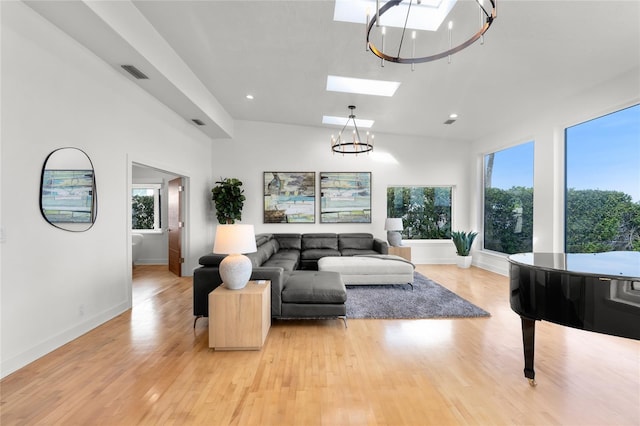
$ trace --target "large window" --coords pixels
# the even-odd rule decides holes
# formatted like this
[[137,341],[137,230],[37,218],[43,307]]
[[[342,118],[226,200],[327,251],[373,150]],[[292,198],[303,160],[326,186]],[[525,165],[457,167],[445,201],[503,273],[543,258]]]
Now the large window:
[[160,196],[161,184],[132,184],[132,229],[137,230],[158,231],[161,229],[160,206]]
[[484,249],[509,254],[532,251],[533,217],[533,182],[534,142],[530,142],[485,155],[484,160]]
[[404,230],[401,232],[403,239],[449,239],[451,228],[451,209],[452,187],[409,186],[411,187],[387,187],[387,218],[402,218]]
[[566,185],[565,200],[566,204],[565,249],[566,253],[590,253],[612,251],[640,251],[640,104],[632,107],[565,129]]

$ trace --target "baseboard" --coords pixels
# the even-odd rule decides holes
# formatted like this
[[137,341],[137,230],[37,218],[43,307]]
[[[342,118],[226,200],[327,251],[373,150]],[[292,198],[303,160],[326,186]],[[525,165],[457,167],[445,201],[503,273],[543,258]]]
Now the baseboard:
[[139,259],[135,261],[134,265],[168,265],[168,261],[165,257],[164,259]]

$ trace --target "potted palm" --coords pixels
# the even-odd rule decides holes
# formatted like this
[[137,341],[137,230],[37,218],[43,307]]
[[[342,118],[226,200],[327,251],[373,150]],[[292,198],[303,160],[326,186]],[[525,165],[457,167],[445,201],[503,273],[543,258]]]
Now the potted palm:
[[241,220],[241,215],[244,202],[246,197],[243,195],[244,191],[241,187],[243,183],[239,180],[234,178],[226,178],[216,182],[216,186],[212,190],[212,198],[215,203],[216,211],[216,216],[220,224],[234,224],[236,220]]
[[471,247],[477,235],[477,232],[452,231],[451,234],[452,239],[455,246],[457,255],[458,255],[457,262],[458,267],[463,268],[469,268],[471,264],[472,258],[470,254]]

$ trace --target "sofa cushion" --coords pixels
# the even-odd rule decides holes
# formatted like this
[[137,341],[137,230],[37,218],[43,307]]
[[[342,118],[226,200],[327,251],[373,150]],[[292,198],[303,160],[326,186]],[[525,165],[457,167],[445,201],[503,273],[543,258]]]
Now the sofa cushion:
[[301,252],[301,260],[317,260],[323,257],[328,256],[341,256],[341,252],[336,249],[308,249]]
[[285,280],[282,292],[282,302],[285,303],[345,303],[347,296],[346,289],[339,273],[326,271],[294,271],[289,273]]
[[295,250],[280,250],[269,258],[262,266],[267,266],[280,267],[287,271],[292,271],[297,269],[299,264],[300,256],[299,251]]
[[308,234],[302,234],[302,250],[304,251],[312,249],[325,249],[338,250],[338,241],[337,234],[333,233],[312,233]]
[[373,250],[373,235],[366,233],[344,233],[338,235],[339,246],[339,250],[342,252],[349,249],[368,250]]
[[281,234],[273,234],[275,239],[279,242],[280,249],[297,250],[301,250],[301,234],[295,233],[283,233]]
[[349,256],[368,255],[380,255],[380,253],[374,250],[364,249],[342,249],[341,252],[342,256]]
[[268,233],[264,233],[262,234],[257,234],[255,237],[256,241],[256,245],[259,246],[267,242],[268,241],[273,239],[273,235]]
[[265,251],[268,257],[267,259],[274,255],[275,254],[279,251],[279,244],[277,240],[276,239],[272,239],[267,242],[267,243],[263,245],[265,249]]

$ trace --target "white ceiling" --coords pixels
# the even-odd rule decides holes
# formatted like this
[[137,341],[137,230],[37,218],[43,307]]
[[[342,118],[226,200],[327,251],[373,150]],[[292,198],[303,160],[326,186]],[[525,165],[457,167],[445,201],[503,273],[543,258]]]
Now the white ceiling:
[[[410,66],[388,63],[381,67],[380,60],[365,50],[364,25],[333,21],[334,1],[172,1],[25,1],[34,9],[119,70],[121,64],[133,64],[151,78],[135,82],[187,119],[198,118],[207,124],[199,128],[212,137],[227,137],[233,134],[233,120],[248,120],[325,127],[328,134],[336,129],[321,123],[323,115],[348,116],[348,104],[357,105],[356,116],[375,120],[373,132],[471,141],[490,134],[505,123],[523,121],[556,102],[634,69],[640,70],[640,0],[612,1],[539,1],[498,0],[498,16],[485,38],[484,46],[477,43],[453,56],[451,65],[444,60],[417,65],[413,73]],[[401,81],[401,86],[393,97],[378,97],[325,91],[327,75]],[[461,117],[452,125],[442,124],[453,111]],[[245,97],[249,92],[256,98],[250,102]]]

